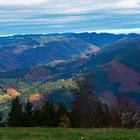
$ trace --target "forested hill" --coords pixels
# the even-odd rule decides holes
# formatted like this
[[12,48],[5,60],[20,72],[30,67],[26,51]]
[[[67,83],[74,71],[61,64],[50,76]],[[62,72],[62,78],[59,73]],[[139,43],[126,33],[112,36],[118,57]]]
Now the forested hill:
[[130,34],[126,35],[122,34],[118,35],[105,33],[96,34],[98,33],[65,33],[67,34],[63,34],[37,35],[20,35],[5,37],[0,37],[0,71],[29,67],[33,66],[54,65],[59,63],[68,61],[68,62],[81,58],[89,56],[94,53],[98,52],[101,49],[108,46],[118,43],[122,41],[126,41],[130,39],[139,39],[140,35],[136,34]]

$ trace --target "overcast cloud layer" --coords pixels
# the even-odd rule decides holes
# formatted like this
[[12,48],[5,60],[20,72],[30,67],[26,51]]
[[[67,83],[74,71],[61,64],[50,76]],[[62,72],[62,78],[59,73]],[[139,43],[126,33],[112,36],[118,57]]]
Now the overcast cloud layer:
[[93,31],[100,32],[127,33],[132,32],[140,33],[140,0],[0,0],[0,35],[32,33],[45,33],[68,32],[82,32],[86,31],[91,32]]

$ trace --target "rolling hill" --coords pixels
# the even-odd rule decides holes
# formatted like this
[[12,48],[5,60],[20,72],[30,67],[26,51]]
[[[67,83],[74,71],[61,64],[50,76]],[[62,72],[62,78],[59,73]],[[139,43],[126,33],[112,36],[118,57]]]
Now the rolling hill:
[[[36,47],[34,52],[32,47],[27,45],[23,50],[18,51],[18,61],[20,57],[20,61],[30,55],[26,55],[32,53],[31,57],[34,59],[33,60],[28,58],[22,63],[30,62],[22,67],[22,69],[19,63],[14,63],[16,68],[15,70],[1,71],[0,74],[0,81],[1,87],[3,87],[8,91],[7,89],[11,88],[19,93],[24,103],[28,97],[35,105],[38,105],[45,101],[49,99],[54,101],[56,105],[60,102],[64,102],[69,108],[71,106],[72,96],[69,91],[69,88],[75,86],[74,80],[77,76],[82,75],[85,73],[89,73],[98,94],[112,104],[115,102],[116,96],[126,96],[130,98],[135,100],[140,105],[140,40],[139,35],[135,34],[123,35],[84,33],[78,34],[70,33],[68,34],[62,34],[60,38],[60,34],[53,35],[53,39],[51,35],[45,35],[42,37],[49,38],[56,41],[50,42],[50,47],[55,53],[56,57],[52,57],[56,60],[59,55],[65,60],[55,64],[46,66],[48,64],[47,59],[53,54],[51,51],[48,53],[49,57],[44,57],[45,51],[44,50],[48,51],[48,45],[45,47],[43,47],[43,51],[39,51],[41,47]],[[4,102],[1,102],[0,106],[4,105],[9,106],[11,100],[8,93],[1,93],[0,101],[4,100]],[[73,48],[74,45],[76,49],[76,47],[81,46],[79,48],[73,51],[67,50],[64,49],[68,48]],[[87,57],[82,57],[81,48],[82,48]],[[5,62],[1,61],[0,62],[11,66],[7,61],[9,60],[7,58]],[[96,36],[96,41],[91,42],[92,38],[91,36]],[[79,52],[77,57],[73,57],[73,54],[77,54],[77,50]],[[1,67],[1,70],[7,70],[7,68]],[[63,52],[64,56],[61,55],[62,54],[61,50],[66,50]],[[34,36],[37,41],[38,36],[42,35]],[[13,55],[10,59],[13,63]],[[42,61],[41,57],[43,56],[45,61]],[[83,48],[90,48],[88,51]],[[82,47],[81,42],[84,42],[83,45]],[[90,49],[92,43],[92,51]],[[100,50],[96,46],[100,46]],[[65,37],[64,41],[61,40]],[[21,41],[17,41],[16,44],[18,43]],[[24,38],[26,36],[20,36]],[[12,38],[11,41],[15,41]],[[87,39],[84,37],[86,35]],[[57,48],[58,45],[60,49]],[[32,56],[37,56],[35,58]],[[38,66],[40,64],[43,66]],[[68,39],[72,39],[71,41]],[[87,46],[84,44],[88,44]],[[95,50],[93,51],[93,47]],[[65,56],[64,52],[66,52]],[[37,55],[42,54],[44,55]],[[68,59],[64,58],[67,57]]]
[[99,51],[100,49],[94,45],[86,42],[83,40],[78,38],[61,36],[62,35],[57,36],[53,35],[47,36],[49,35],[22,35],[20,36],[16,36],[4,37],[0,38],[0,70],[2,71],[15,69],[20,68],[25,68],[33,66],[53,65],[61,62],[68,61],[76,60],[78,58],[85,57],[90,54]]
[[140,39],[140,35],[136,34],[130,34],[126,35],[122,34],[118,35],[105,33],[96,34],[98,33],[67,33],[63,34],[58,34],[40,35],[42,34],[34,35],[20,35],[5,37],[0,37],[0,69],[1,71],[10,70],[35,66],[54,65],[63,62],[68,62],[73,61],[77,59],[89,56],[94,53],[97,53],[100,49],[104,49],[106,47],[114,45],[114,44],[124,42],[131,39],[133,40],[136,39]]

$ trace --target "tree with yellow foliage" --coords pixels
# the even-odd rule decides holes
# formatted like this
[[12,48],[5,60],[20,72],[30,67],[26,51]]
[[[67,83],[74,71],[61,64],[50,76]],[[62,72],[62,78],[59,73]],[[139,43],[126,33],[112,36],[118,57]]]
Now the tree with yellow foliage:
[[68,116],[66,115],[62,115],[64,116],[61,116],[60,120],[59,127],[64,128],[69,128],[71,126],[71,122]]

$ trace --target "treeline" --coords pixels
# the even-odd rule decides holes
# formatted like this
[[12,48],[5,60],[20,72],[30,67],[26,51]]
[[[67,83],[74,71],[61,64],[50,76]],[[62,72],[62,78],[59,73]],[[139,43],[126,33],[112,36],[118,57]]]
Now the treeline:
[[[8,115],[7,121],[3,123],[1,123],[1,126],[14,127],[62,127],[66,128],[70,127],[91,128],[105,128],[109,127],[118,128],[129,128],[140,127],[140,120],[139,109],[133,101],[127,98],[123,97],[116,97],[116,101],[112,104],[114,105],[109,104],[106,100],[96,95],[96,93],[93,86],[88,78],[83,78],[82,76],[77,82],[77,88],[70,91],[74,94],[74,99],[73,104],[71,110],[68,110],[65,106],[65,105],[61,103],[58,107],[55,107],[53,103],[49,101],[47,101],[44,105],[39,108],[35,109],[29,101],[27,101],[26,105],[23,106],[20,101],[19,97],[15,98],[12,103],[11,109]],[[0,122],[2,119],[2,115],[0,112]]]
[[70,118],[70,114],[67,109],[62,102],[56,109],[52,102],[49,101],[41,107],[36,109],[34,109],[32,103],[28,101],[27,102],[25,106],[22,105],[19,97],[16,97],[12,102],[11,110],[10,111],[8,115],[7,121],[3,123],[1,123],[1,126],[14,127],[70,127],[71,125]]

